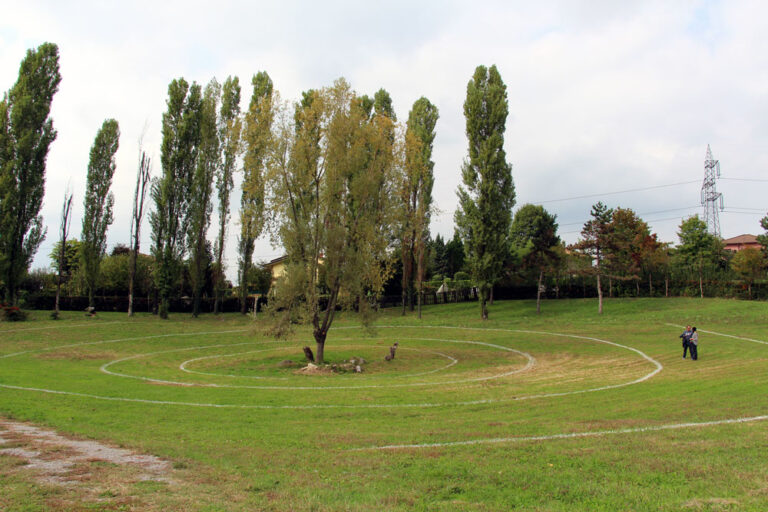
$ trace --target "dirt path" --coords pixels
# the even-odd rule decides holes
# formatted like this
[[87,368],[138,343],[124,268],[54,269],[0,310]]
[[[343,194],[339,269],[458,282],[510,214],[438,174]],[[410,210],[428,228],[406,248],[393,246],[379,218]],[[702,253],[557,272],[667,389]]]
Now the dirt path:
[[139,454],[129,450],[110,446],[97,441],[70,439],[55,432],[25,423],[0,418],[0,454],[20,458],[23,462],[22,468],[33,470],[37,479],[46,483],[66,484],[89,480],[95,471],[106,466],[111,467],[118,466],[128,469],[129,477],[135,481],[146,481],[150,480],[170,482],[171,463],[151,455]]

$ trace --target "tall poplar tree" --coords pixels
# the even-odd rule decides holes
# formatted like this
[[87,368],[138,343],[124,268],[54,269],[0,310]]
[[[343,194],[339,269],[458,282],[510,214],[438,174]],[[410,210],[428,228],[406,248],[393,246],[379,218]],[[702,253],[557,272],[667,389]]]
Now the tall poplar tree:
[[248,112],[246,113],[243,139],[245,154],[243,166],[243,176],[240,216],[240,235],[238,239],[238,276],[241,307],[241,313],[245,314],[247,309],[248,275],[251,267],[256,238],[260,236],[265,223],[264,216],[264,178],[266,155],[271,138],[271,132],[274,114],[273,82],[267,73],[262,71],[252,77],[253,91]]
[[106,251],[106,233],[113,220],[114,195],[110,190],[116,166],[115,161],[115,154],[119,146],[119,138],[120,134],[118,122],[112,118],[104,121],[97,134],[90,152],[85,195],[81,237],[81,254],[86,286],[88,292],[89,306],[94,307],[94,296],[99,277],[100,265]]
[[219,143],[217,121],[217,109],[222,88],[215,79],[206,86],[200,112],[199,137],[199,145],[195,170],[190,191],[190,203],[188,211],[187,233],[190,256],[190,278],[193,295],[193,316],[197,317],[200,312],[200,302],[205,280],[206,270],[209,264],[209,253],[210,245],[206,236],[211,221],[213,184],[216,171],[219,166]]
[[129,264],[129,293],[128,316],[132,316],[134,312],[134,294],[135,280],[140,247],[140,234],[147,189],[151,179],[151,159],[147,156],[145,151],[141,150],[141,154],[137,174],[137,178],[131,220],[130,237],[131,235],[131,252]]
[[458,187],[459,208],[456,212],[455,219],[466,248],[470,272],[478,289],[482,319],[488,319],[487,303],[494,283],[500,278],[504,257],[507,251],[507,239],[511,218],[511,210],[515,203],[515,191],[511,172],[512,166],[506,160],[506,155],[503,148],[505,127],[508,111],[507,90],[495,65],[488,68],[482,65],[477,67],[467,86],[467,95],[464,105],[466,132],[469,141],[468,156],[462,168],[462,185]]
[[59,252],[59,262],[57,276],[55,306],[53,316],[54,319],[59,319],[60,311],[60,303],[61,285],[64,277],[66,254],[67,239],[71,222],[71,209],[73,197],[72,193],[68,188],[65,192],[62,209],[60,229]]
[[[439,115],[438,110],[426,97],[421,97],[414,104],[408,116],[405,143],[406,147],[405,156],[406,184],[410,204],[405,210],[411,214],[410,257],[411,273],[415,262],[416,281],[418,285],[417,295],[418,299],[418,315],[421,319],[421,309],[423,298],[423,285],[426,263],[426,245],[429,239],[429,225],[431,217],[432,200],[432,192],[434,181],[434,163],[432,159],[433,143],[435,136],[435,128]],[[405,277],[405,254],[404,257],[403,255]]]
[[186,213],[190,207],[190,194],[197,158],[200,135],[200,124],[202,97],[200,86],[193,82],[191,86],[181,77],[172,81],[168,89],[167,111],[163,115],[162,132],[163,136],[161,152],[162,175],[152,181],[152,197],[155,203],[155,209],[150,216],[150,223],[152,228],[153,254],[155,258],[155,282],[160,296],[159,315],[163,318],[167,318],[170,293],[180,277],[182,260],[186,251],[185,240],[188,217]]
[[227,228],[230,216],[230,197],[234,182],[233,178],[241,145],[242,120],[240,114],[241,89],[238,77],[227,77],[223,85],[221,104],[219,116],[219,140],[221,152],[220,165],[216,174],[216,182],[218,198],[218,212],[219,230],[215,248],[214,285],[215,300],[214,307],[214,313],[219,313],[221,309],[221,299],[224,283],[224,268],[223,257],[225,245]]
[[57,133],[49,116],[52,99],[58,88],[60,82],[58,46],[51,43],[44,43],[34,50],[29,50],[20,66],[18,80],[4,96],[0,104],[0,279],[4,284],[6,302],[17,304],[17,288],[46,234],[42,218],[39,214],[44,194],[46,161],[50,145],[56,138]]

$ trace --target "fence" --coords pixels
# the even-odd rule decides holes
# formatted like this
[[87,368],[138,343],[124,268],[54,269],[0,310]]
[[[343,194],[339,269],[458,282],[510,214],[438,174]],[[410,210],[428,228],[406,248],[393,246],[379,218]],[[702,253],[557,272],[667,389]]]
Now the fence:
[[[104,311],[127,312],[128,308],[128,296],[95,296],[94,301],[96,311]],[[53,310],[55,306],[55,297],[48,295],[34,295],[26,298],[24,308],[42,310]],[[60,297],[60,309],[66,311],[83,311],[88,305],[88,297],[74,296],[72,297]],[[169,312],[184,313],[192,313],[193,303],[191,298],[169,299]],[[134,312],[156,312],[157,302],[153,299],[145,297],[134,297]],[[235,297],[227,297],[221,300],[220,312],[237,312],[241,311],[239,299]],[[204,313],[214,312],[214,298],[200,298],[200,311]],[[249,296],[247,306],[249,311],[253,311],[254,298]],[[259,298],[257,311],[260,312],[267,300]]]

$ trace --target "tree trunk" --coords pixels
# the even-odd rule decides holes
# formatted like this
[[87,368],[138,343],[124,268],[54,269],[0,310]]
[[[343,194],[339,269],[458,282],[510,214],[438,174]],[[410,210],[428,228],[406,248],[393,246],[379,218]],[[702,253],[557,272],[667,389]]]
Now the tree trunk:
[[418,318],[421,319],[422,317],[422,312],[423,290],[423,285],[421,281],[419,283],[418,298],[417,302],[418,314]]
[[495,286],[491,285],[489,293],[489,304],[492,305],[494,304],[494,287]]
[[487,299],[488,293],[488,289],[482,286],[479,291],[479,295],[481,310],[481,320],[488,320]]
[[543,270],[540,270],[539,279],[538,278],[537,297],[536,310],[537,314],[540,314],[541,292],[543,277]]
[[669,278],[668,274],[665,274],[665,297],[669,298]]
[[322,365],[324,362],[324,346],[327,334],[322,334],[315,333],[316,346],[315,357],[315,361],[317,365]]
[[701,270],[699,273],[700,295],[700,296],[703,300],[704,297],[703,286],[703,276]]
[[88,294],[88,303],[90,308],[95,307],[94,304],[94,291],[92,287],[89,287]]
[[748,285],[748,296],[750,300],[752,299],[751,286],[751,281]]
[[161,297],[160,302],[158,313],[161,319],[168,319],[168,311],[169,305],[168,303],[169,301],[167,297]]
[[636,281],[636,297],[639,297],[640,295],[640,290],[639,281],[639,277]]
[[61,279],[61,275],[59,275],[58,279],[56,292],[55,307],[55,314],[57,318],[60,312],[60,297]]
[[[241,281],[241,287],[239,295],[240,295],[240,311],[242,315],[247,315],[247,278]],[[243,264],[243,272],[247,275],[248,266]]]
[[131,256],[129,264],[129,291],[128,314],[129,317],[133,316],[134,312],[134,284],[136,271],[137,261],[137,251],[132,249]]
[[192,310],[193,317],[197,318],[199,316],[200,310],[200,294],[196,292],[194,295],[193,300],[193,312]]
[[601,314],[603,313],[603,295],[601,287],[601,277],[599,271],[597,274],[597,289],[599,302],[598,303],[598,313]]
[[653,292],[652,275],[653,274],[649,273],[648,284],[649,282],[649,297],[651,297],[653,296]]
[[609,298],[612,298],[613,296],[613,290],[612,281],[612,277],[609,277]]

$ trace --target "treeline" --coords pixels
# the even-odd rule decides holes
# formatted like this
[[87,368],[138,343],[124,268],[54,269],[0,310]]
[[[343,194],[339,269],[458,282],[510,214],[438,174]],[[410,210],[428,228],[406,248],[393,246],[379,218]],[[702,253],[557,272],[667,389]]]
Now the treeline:
[[[166,318],[171,302],[188,296],[194,315],[201,311],[201,301],[213,299],[215,313],[221,311],[221,301],[236,294],[245,314],[249,292],[266,292],[270,286],[277,330],[297,322],[311,322],[322,361],[322,346],[337,309],[354,307],[364,319],[383,294],[399,293],[402,309],[420,311],[425,294],[443,290],[472,290],[462,297],[477,297],[484,320],[495,295],[515,296],[511,289],[535,289],[539,308],[541,296],[690,294],[695,283],[699,295],[731,293],[733,286],[743,286],[749,297],[755,285],[765,278],[765,251],[745,250],[731,256],[696,216],[681,223],[677,248],[661,242],[632,210],[595,205],[577,243],[567,247],[558,236],[556,217],[538,205],[525,204],[513,214],[516,198],[511,164],[504,153],[505,127],[508,114],[507,89],[496,67],[478,66],[468,83],[464,105],[468,153],[462,167],[454,234],[449,242],[429,234],[433,211],[434,162],[432,156],[439,111],[426,97],[412,104],[405,124],[397,121],[392,99],[384,88],[372,96],[357,93],[342,78],[326,88],[308,90],[293,104],[282,100],[269,75],[262,71],[251,77],[252,96],[243,110],[239,77],[229,77],[221,84],[214,79],[204,85],[177,78],[168,85],[166,108],[162,118],[161,170],[153,177],[153,164],[143,147],[139,149],[129,244],[116,246],[108,256],[105,236],[113,221],[111,188],[121,130],[116,120],[106,119],[94,138],[88,168],[80,239],[70,236],[73,191],[65,191],[57,246],[51,255],[55,271],[28,273],[29,265],[47,231],[39,214],[45,183],[45,159],[55,136],[49,108],[60,81],[57,47],[49,42],[29,52],[21,65],[18,80],[0,103],[0,280],[6,302],[16,305],[25,293],[56,293],[56,313],[62,296],[87,295],[93,307],[96,295],[128,295],[129,315],[136,296],[156,305],[156,312]],[[274,283],[264,268],[253,264],[254,243],[263,233],[284,249],[286,273]],[[224,253],[234,210],[236,207],[238,283],[229,283],[224,277]],[[148,216],[152,242],[148,254],[141,254],[140,239],[143,220]],[[215,207],[218,220],[213,241],[207,237]],[[240,176],[242,193],[231,198],[236,176]],[[711,283],[729,283],[727,292]],[[761,223],[768,230],[768,216]]]

